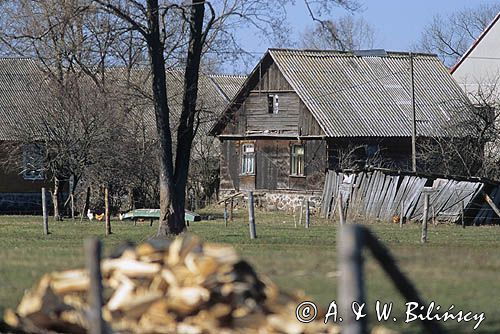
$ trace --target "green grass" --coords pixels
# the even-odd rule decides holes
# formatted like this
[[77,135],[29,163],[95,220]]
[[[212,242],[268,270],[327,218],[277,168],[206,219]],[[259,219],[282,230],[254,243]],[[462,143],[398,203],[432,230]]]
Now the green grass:
[[[476,332],[483,333],[500,333],[500,328],[500,227],[469,227],[465,230],[458,226],[442,225],[429,227],[429,242],[424,245],[419,244],[420,226],[410,224],[403,227],[384,223],[375,223],[367,225],[390,249],[402,269],[415,284],[426,301],[436,301],[445,311],[453,303],[457,309],[485,312],[487,318]],[[336,247],[337,229],[335,224],[313,218],[311,229],[294,228],[293,217],[285,214],[256,213],[258,239],[249,241],[245,211],[235,213],[235,221],[225,228],[222,220],[196,222],[188,229],[205,240],[232,244],[242,256],[255,266],[259,273],[267,275],[286,290],[302,290],[320,306],[326,308],[331,300],[336,299],[337,279]],[[51,235],[43,236],[40,217],[0,217],[0,308],[15,307],[23,294],[43,273],[62,269],[83,266],[83,238],[94,235],[102,236],[104,232],[103,223],[84,221],[50,222]],[[368,316],[374,321],[374,305],[376,300],[396,303],[393,315],[400,319],[395,323],[389,322],[386,326],[399,329],[406,333],[422,333],[419,323],[404,324],[404,302],[375,261],[367,252],[365,270]],[[154,235],[157,226],[149,227],[149,223],[140,223],[136,226],[129,222],[117,222],[113,223],[113,235],[103,239],[107,253],[124,240],[143,241]],[[471,333],[474,322],[466,323],[446,322],[445,327],[452,333]],[[215,209],[211,212],[220,216],[221,212]]]

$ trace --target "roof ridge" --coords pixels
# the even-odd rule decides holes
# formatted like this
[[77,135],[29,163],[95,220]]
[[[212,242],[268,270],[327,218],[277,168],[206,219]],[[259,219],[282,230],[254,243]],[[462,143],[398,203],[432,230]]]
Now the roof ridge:
[[0,56],[0,61],[30,61],[37,62],[37,59],[36,59],[32,57],[25,57],[7,56]]
[[214,77],[218,77],[235,78],[246,78],[247,76],[248,75],[238,74],[206,74],[207,76]]
[[[269,48],[268,51],[271,52],[294,52],[317,53],[326,53],[333,54],[331,53],[346,55],[346,56],[363,57],[371,57],[369,56],[361,56],[355,55],[355,51],[360,51],[381,50],[379,49],[353,50],[346,50],[324,49],[304,49],[282,48]],[[406,51],[385,51],[389,55],[408,55],[412,54],[415,56],[426,56],[437,57],[437,55],[433,53],[418,52]]]

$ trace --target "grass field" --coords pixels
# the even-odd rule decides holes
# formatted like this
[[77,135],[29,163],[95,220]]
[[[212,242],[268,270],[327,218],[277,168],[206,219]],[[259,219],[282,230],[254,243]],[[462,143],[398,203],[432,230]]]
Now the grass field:
[[[375,223],[367,225],[390,249],[397,259],[399,264],[415,284],[426,301],[436,301],[445,311],[452,303],[458,309],[476,312],[485,312],[486,319],[475,333],[500,333],[500,227],[469,227],[465,230],[457,226],[440,225],[429,227],[429,242],[424,245],[419,244],[420,226],[409,224],[401,229],[397,226],[384,223]],[[257,267],[258,272],[269,276],[283,288],[290,290],[303,289],[319,306],[326,307],[336,296],[337,275],[336,262],[336,239],[337,229],[335,224],[313,218],[311,228],[307,230],[302,227],[294,228],[293,217],[282,214],[256,213],[258,239],[249,241],[245,212],[237,212],[233,223],[226,228],[221,220],[199,222],[192,224],[189,230],[208,241],[232,244],[244,258]],[[0,218],[0,311],[8,307],[15,307],[25,291],[44,273],[65,268],[79,267],[83,265],[82,240],[89,236],[102,236],[104,232],[102,223],[85,221],[81,223],[68,220],[61,222],[50,222],[51,235],[43,236],[40,217],[17,217],[5,216]],[[422,333],[419,323],[404,324],[404,302],[370,255],[366,253],[367,257],[365,268],[367,299],[368,317],[374,322],[374,301],[394,302],[396,322],[387,322],[386,327],[397,328],[406,333]],[[149,223],[140,223],[136,226],[129,222],[117,222],[113,223],[113,235],[103,239],[107,253],[124,240],[143,241],[154,235],[157,226],[149,227]],[[452,333],[471,333],[475,322],[459,323],[449,321],[443,325]]]

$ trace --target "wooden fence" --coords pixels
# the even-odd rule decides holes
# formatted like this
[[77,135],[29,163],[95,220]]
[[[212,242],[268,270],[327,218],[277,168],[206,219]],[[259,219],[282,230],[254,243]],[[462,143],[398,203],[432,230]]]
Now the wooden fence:
[[423,192],[429,193],[429,215],[433,220],[443,222],[458,222],[463,216],[464,212],[468,214],[467,219],[475,224],[489,223],[498,218],[490,204],[484,200],[484,194],[488,194],[494,204],[500,205],[500,191],[498,185],[479,179],[462,179],[428,176],[411,173],[404,173],[379,169],[369,171],[353,172],[347,172],[328,171],[322,196],[321,215],[325,218],[330,218],[337,214],[338,207],[337,202],[341,199],[345,208],[347,216],[352,219],[375,219],[390,221],[396,216],[401,217],[406,220],[420,220],[423,214],[424,200]]

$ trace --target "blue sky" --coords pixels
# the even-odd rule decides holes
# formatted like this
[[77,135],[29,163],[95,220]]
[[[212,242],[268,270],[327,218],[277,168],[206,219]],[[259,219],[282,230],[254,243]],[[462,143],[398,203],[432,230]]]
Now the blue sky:
[[482,3],[498,3],[498,1],[456,0],[418,0],[414,1],[402,0],[364,0],[364,6],[365,10],[361,15],[376,29],[376,46],[388,50],[403,51],[407,50],[419,39],[420,35],[426,24],[430,22],[435,14],[439,14],[446,15],[463,8],[468,8],[475,7]]
[[[355,15],[363,17],[375,29],[375,41],[374,48],[381,48],[391,51],[409,51],[414,43],[418,41],[424,28],[432,19],[435,14],[446,15],[463,8],[472,8],[484,3],[498,3],[500,0],[384,0],[359,0],[363,5],[363,11]],[[309,16],[302,0],[296,0],[296,5],[287,7],[288,19],[292,27],[292,39],[297,39],[307,26],[312,26],[312,21]],[[247,50],[260,53],[264,53],[267,48],[273,46],[256,34],[249,33],[245,28],[238,37]],[[342,15],[347,14],[344,10],[338,9],[335,15]]]

